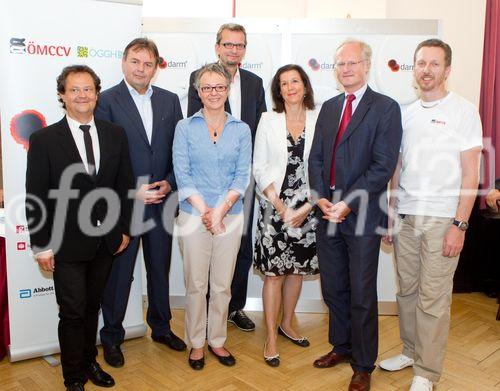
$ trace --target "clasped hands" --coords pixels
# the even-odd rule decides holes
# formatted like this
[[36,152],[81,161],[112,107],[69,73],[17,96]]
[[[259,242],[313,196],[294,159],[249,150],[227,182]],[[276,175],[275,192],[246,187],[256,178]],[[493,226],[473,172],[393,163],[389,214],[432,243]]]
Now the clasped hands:
[[209,208],[207,207],[205,211],[201,214],[202,222],[208,231],[209,231],[214,235],[222,234],[227,230],[223,222],[223,217],[224,219],[225,214],[221,208],[222,207]]
[[279,216],[286,226],[293,228],[299,228],[307,217],[311,209],[311,204],[307,203],[302,206],[296,209],[291,208],[286,206],[281,209],[277,211]]
[[166,180],[162,180],[148,184],[144,184],[140,186],[136,196],[139,199],[143,201],[145,205],[152,204],[157,204],[161,203],[163,199],[171,190],[171,186]]
[[343,200],[334,204],[325,198],[322,198],[317,201],[318,208],[319,207],[323,213],[323,219],[327,220],[334,223],[342,223],[345,219],[347,215],[352,211]]

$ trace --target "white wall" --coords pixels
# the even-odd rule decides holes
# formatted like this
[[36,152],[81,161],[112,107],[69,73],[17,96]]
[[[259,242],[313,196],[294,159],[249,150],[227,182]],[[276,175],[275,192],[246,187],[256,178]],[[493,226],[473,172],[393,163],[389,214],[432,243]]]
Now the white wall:
[[486,0],[420,0],[417,5],[408,1],[394,0],[387,0],[387,18],[441,19],[442,23],[442,39],[451,45],[453,51],[452,68],[449,84],[450,89],[460,94],[478,106],[479,102],[482,64]]
[[310,17],[333,18],[383,18],[406,19],[438,19],[442,21],[442,38],[451,45],[453,52],[453,69],[450,80],[449,88],[460,94],[478,106],[479,102],[482,62],[486,0],[421,0],[417,3],[409,0],[271,0],[236,0],[236,17]]

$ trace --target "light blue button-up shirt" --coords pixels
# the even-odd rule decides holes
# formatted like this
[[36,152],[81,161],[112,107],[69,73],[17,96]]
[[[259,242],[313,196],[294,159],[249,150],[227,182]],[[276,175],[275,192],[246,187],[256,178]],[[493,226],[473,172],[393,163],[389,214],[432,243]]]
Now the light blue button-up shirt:
[[186,199],[195,194],[201,195],[208,207],[212,208],[224,202],[229,190],[236,190],[241,196],[227,214],[237,214],[242,212],[242,198],[249,183],[251,164],[252,143],[250,130],[247,124],[226,113],[227,117],[221,136],[215,144],[210,138],[207,125],[202,109],[191,117],[178,122],[175,132],[173,147],[173,158],[174,170],[179,194],[180,210],[193,215],[199,215],[198,211]]
[[151,145],[153,126],[153,115],[151,97],[153,93],[153,90],[150,84],[145,94],[141,95],[125,80],[125,82],[137,108],[143,123],[147,136],[149,142]]

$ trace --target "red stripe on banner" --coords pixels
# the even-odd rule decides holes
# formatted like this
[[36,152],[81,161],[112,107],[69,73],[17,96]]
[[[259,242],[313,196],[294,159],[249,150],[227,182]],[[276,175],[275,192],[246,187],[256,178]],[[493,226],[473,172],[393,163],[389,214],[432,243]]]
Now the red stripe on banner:
[[236,0],[233,0],[232,15],[232,17],[236,17]]

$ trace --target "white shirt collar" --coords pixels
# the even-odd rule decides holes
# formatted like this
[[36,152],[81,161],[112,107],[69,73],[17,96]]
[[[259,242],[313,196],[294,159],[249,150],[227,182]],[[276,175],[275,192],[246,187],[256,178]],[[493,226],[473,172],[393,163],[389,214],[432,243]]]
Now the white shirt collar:
[[95,127],[94,117],[92,117],[91,122],[90,120],[87,124],[83,124],[70,117],[67,113],[66,115],[66,118],[69,126],[73,129],[79,129],[79,126],[82,125],[90,125],[91,127]]
[[[351,94],[354,94],[356,98],[355,101],[359,102],[359,101],[367,90],[368,84],[365,83],[363,86],[353,93]],[[347,99],[347,95],[349,95],[352,93],[345,92],[345,96]]]
[[132,96],[144,97],[151,98],[151,97],[153,93],[152,85],[150,84],[145,94],[143,95],[142,95],[124,79],[125,84],[126,84],[129,91]]
[[238,67],[236,72],[232,81],[232,83],[238,82],[240,80],[240,76],[239,67]]

